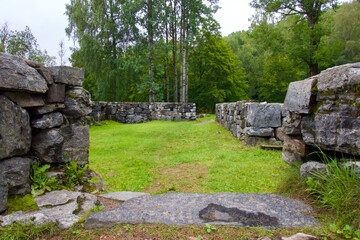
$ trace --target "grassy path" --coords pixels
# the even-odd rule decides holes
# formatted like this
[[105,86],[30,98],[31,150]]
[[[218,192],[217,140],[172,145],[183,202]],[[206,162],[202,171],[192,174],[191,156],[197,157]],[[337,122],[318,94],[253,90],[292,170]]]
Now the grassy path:
[[109,191],[143,191],[153,193],[163,193],[167,191],[209,193],[220,192],[276,192],[283,182],[287,172],[292,169],[281,160],[281,151],[266,151],[258,148],[246,146],[234,137],[230,133],[215,122],[199,123],[203,121],[209,121],[215,117],[207,117],[193,122],[179,122],[157,121],[139,124],[124,124],[108,121],[107,125],[90,127],[90,168],[99,172],[103,177]]

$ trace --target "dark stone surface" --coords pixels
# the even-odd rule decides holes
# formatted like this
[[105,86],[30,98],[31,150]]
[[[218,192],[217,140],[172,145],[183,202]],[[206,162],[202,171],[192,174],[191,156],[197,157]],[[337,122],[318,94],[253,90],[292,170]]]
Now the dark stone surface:
[[31,143],[31,134],[30,121],[28,113],[24,109],[10,101],[6,96],[0,95],[0,159],[9,158],[13,156],[20,156],[24,155],[29,151]]
[[33,68],[27,65],[23,59],[19,57],[6,53],[0,53],[0,90],[7,90],[23,92],[40,93],[45,93],[48,89],[47,84],[44,78]]
[[7,205],[8,191],[8,185],[6,181],[2,172],[0,172],[0,214],[7,209]]
[[78,118],[90,114],[92,110],[90,96],[89,92],[84,89],[81,87],[74,87],[66,91],[66,95],[64,103],[66,108],[61,110],[65,115],[66,115],[73,118]]
[[[171,225],[191,225],[189,224],[201,225],[208,223],[220,225],[251,226],[286,227],[314,226],[318,224],[313,217],[304,215],[301,213],[311,211],[311,208],[299,201],[272,194],[252,194],[230,193],[202,194],[180,193],[168,193],[166,194],[140,197],[129,200],[125,202],[115,209],[110,211],[92,213],[87,219],[84,226],[88,229],[103,227],[111,227],[118,223],[128,223],[132,224],[149,223],[163,223]],[[216,213],[211,206],[218,206]]]
[[49,103],[60,103],[64,102],[65,98],[65,84],[51,84],[50,86],[49,84],[49,89],[46,96],[46,101]]
[[6,92],[3,94],[18,105],[25,108],[30,107],[40,107],[45,105],[45,103],[42,97],[43,96],[25,93],[7,92]]
[[69,85],[75,86],[79,86],[81,87],[84,80],[84,69],[72,67],[64,66],[57,66],[53,67],[48,68],[52,73],[54,77],[54,82],[57,83],[63,83]]
[[63,116],[62,114],[58,112],[54,112],[54,113],[47,114],[37,119],[32,120],[31,123],[32,127],[39,129],[47,129],[57,127],[62,125],[63,123]]
[[9,159],[1,160],[0,163],[0,174],[2,174],[5,180],[8,184],[8,196],[21,195],[25,195],[30,193],[30,171],[31,159],[27,158],[14,157]]

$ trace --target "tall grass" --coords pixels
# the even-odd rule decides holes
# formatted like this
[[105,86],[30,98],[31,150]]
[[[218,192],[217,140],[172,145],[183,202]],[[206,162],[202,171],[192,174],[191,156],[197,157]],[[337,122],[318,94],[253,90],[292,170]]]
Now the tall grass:
[[343,225],[348,224],[355,228],[359,229],[360,225],[360,179],[356,176],[354,167],[344,167],[342,163],[336,158],[332,158],[321,152],[320,153],[325,164],[326,162],[326,170],[314,173],[313,177],[309,177],[306,182],[309,186],[308,191],[324,206],[333,210],[337,214],[335,221],[337,221],[339,225]]

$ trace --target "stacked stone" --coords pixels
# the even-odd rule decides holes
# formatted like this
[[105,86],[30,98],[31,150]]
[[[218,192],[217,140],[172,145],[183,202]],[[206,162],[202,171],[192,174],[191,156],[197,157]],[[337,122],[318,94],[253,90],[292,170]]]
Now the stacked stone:
[[232,132],[235,137],[243,139],[247,144],[251,145],[271,139],[276,137],[277,128],[281,127],[282,113],[282,105],[277,103],[261,103],[240,101],[235,103],[226,103],[216,104],[216,121],[220,123],[224,127]]
[[324,151],[327,150],[344,154],[348,154],[356,157],[360,157],[360,63],[353,63],[340,66],[328,69],[322,72],[318,75],[301,81],[291,83],[288,90],[284,104],[284,108],[287,112],[283,122],[283,131],[286,135],[283,151],[283,160],[290,164],[302,164],[312,148],[319,148]]
[[89,116],[93,118],[94,121],[111,120],[116,121],[122,123],[138,123],[147,122],[153,120],[166,120],[171,121],[192,120],[196,120],[196,105],[193,103],[184,104],[182,103],[162,103],[158,102],[154,103],[121,102],[93,102],[93,108],[92,112]]
[[91,112],[90,99],[89,93],[81,87],[84,77],[84,73],[82,69],[63,66],[47,68],[36,62],[27,60],[5,53],[0,53],[0,212],[6,209],[7,196],[22,195],[30,193],[30,166],[32,159],[37,158],[43,163],[61,163],[72,160],[82,164],[88,163],[89,140],[89,126],[82,126],[83,118]]

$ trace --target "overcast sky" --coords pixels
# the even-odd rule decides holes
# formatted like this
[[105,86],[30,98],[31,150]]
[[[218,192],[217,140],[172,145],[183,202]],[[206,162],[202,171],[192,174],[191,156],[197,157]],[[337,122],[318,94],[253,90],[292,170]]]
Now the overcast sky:
[[[7,22],[11,30],[24,30],[25,26],[29,26],[39,45],[42,50],[46,49],[51,56],[57,56],[57,63],[59,63],[59,58],[58,54],[60,41],[64,40],[67,48],[73,46],[73,42],[66,37],[65,30],[68,23],[67,18],[64,14],[65,10],[65,4],[70,3],[70,0],[0,0],[0,26]],[[216,15],[216,18],[221,26],[221,33],[225,36],[235,31],[244,30],[248,29],[250,24],[248,20],[252,15],[254,11],[249,5],[250,0],[219,0],[219,5],[221,8]],[[68,48],[66,54],[69,58],[71,52]]]

